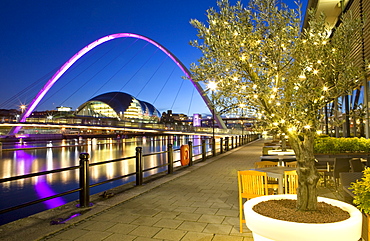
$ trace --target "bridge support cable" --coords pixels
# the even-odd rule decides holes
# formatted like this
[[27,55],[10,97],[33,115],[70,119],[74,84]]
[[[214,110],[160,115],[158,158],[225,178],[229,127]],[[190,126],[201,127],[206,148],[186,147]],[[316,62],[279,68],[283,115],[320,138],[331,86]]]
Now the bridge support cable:
[[187,115],[189,116],[190,115],[190,111],[193,99],[194,94],[194,90],[193,88],[192,92],[189,105],[188,111]]
[[153,105],[155,104],[158,98],[164,89],[168,82],[172,76],[172,75],[174,72],[176,67],[174,67],[171,72],[167,79],[166,80],[166,81],[159,92],[158,93],[154,101],[153,100]]
[[[90,99],[97,95],[98,92],[107,84],[120,72],[121,72],[123,68],[124,68],[141,52],[145,47],[145,46],[138,51],[123,65],[108,79],[105,83],[90,96]],[[123,53],[138,41],[138,39],[137,39],[123,50],[121,54]]]
[[[64,103],[80,90],[98,74],[102,71],[110,64],[124,53],[129,47],[133,45],[132,43],[130,46],[126,48],[122,51],[110,61],[105,65],[94,75],[87,80],[86,80],[84,84],[78,88],[63,101],[61,102],[60,106],[64,105]],[[64,85],[59,89],[61,89],[65,88],[65,87],[78,77],[82,75],[84,73],[90,68],[114,49],[118,46],[118,42],[116,45],[111,48],[86,67],[86,68],[81,71],[74,77],[70,80]],[[46,100],[50,99],[53,95],[46,99]],[[123,41],[119,42],[122,43]],[[85,59],[84,63],[86,61]],[[54,96],[56,94],[55,92]],[[94,55],[96,54],[95,52]]]
[[[120,89],[120,91],[122,91],[126,85],[130,83],[133,78],[137,75],[144,66],[148,63],[158,50],[157,48],[149,57],[136,71],[131,77]],[[147,46],[146,44],[145,47]]]
[[[190,72],[179,59],[163,46],[155,41],[151,39],[141,35],[130,33],[118,33],[103,37],[91,43],[83,48],[78,52],[63,65],[48,81],[38,93],[28,106],[24,113],[23,113],[21,117],[20,122],[25,122],[27,117],[29,117],[33,111],[43,98],[50,89],[61,76],[79,59],[91,50],[100,45],[111,40],[118,38],[135,38],[143,40],[148,42],[152,44],[168,55],[185,74],[187,78],[191,81],[207,105],[210,111],[212,110],[212,104],[210,100],[199,83],[193,81]],[[220,128],[227,128],[219,115],[216,115],[216,120]],[[21,128],[21,126],[18,126],[10,130],[9,135],[13,135],[17,133]]]
[[171,107],[172,110],[173,108],[173,107],[176,101],[178,96],[183,84],[184,80],[183,79],[179,87],[176,95]]
[[154,72],[151,76],[146,82],[139,92],[135,95],[138,99],[141,93],[145,88],[148,84],[153,78],[160,68],[161,68],[168,56],[166,56]]

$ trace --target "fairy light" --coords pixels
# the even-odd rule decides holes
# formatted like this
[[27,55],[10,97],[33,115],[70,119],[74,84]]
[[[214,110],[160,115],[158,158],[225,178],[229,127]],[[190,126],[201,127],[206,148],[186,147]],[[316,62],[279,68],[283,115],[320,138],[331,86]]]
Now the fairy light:
[[317,75],[319,71],[315,69],[313,72],[313,74]]
[[300,79],[306,79],[306,76],[302,74],[302,75],[299,76]]
[[291,132],[295,132],[297,128],[295,127],[291,127],[287,129],[289,130],[287,131]]
[[328,87],[326,86],[324,86],[323,89],[323,91],[328,91]]
[[309,125],[305,125],[304,128],[306,129],[310,129],[312,127]]

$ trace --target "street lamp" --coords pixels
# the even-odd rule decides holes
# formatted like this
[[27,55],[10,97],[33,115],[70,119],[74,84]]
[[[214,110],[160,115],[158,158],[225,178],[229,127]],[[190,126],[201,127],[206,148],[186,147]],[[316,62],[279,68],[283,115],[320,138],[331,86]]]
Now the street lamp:
[[217,155],[216,154],[215,141],[215,108],[214,93],[217,88],[217,83],[214,81],[210,81],[207,86],[211,90],[212,104],[212,146],[213,156]]
[[245,105],[246,104],[242,103],[239,105],[241,109],[241,121],[242,135],[242,143],[243,141],[242,145],[244,142],[244,132],[243,134],[244,130],[243,116],[243,112]]
[[22,104],[20,107],[21,111],[22,114],[25,110],[26,109],[26,105]]

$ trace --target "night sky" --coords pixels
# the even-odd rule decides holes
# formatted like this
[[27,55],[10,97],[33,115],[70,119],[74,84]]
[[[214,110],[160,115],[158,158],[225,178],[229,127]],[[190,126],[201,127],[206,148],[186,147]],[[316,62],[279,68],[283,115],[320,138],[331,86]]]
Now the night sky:
[[[1,33],[0,44],[0,109],[16,109],[22,104],[28,104],[45,83],[65,62],[86,45],[104,36],[116,33],[136,33],[152,39],[164,46],[183,62],[186,67],[190,68],[190,63],[195,62],[201,55],[197,49],[190,46],[189,41],[196,39],[196,29],[191,26],[189,20],[196,19],[205,22],[207,8],[216,7],[216,0],[65,0],[61,1],[39,0],[1,0],[0,5],[0,29]],[[166,55],[145,41],[125,38],[110,41],[98,47],[80,59],[51,89],[36,110],[54,110],[59,106],[67,106],[76,109],[81,104],[94,96],[111,91],[120,91],[128,93],[141,100],[153,103],[160,112],[172,109],[176,113],[184,113],[190,115],[194,113],[210,113],[189,80],[182,79],[184,75]],[[237,1],[231,0],[232,5]],[[245,5],[248,1],[242,1]]]

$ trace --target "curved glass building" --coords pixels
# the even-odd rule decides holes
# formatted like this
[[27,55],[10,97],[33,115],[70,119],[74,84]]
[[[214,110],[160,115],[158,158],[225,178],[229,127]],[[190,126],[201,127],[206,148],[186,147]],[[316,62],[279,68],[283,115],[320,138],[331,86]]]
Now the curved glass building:
[[76,111],[76,116],[88,116],[93,117],[112,118],[116,118],[119,120],[138,120],[154,122],[158,122],[161,116],[159,111],[151,104],[145,101],[141,101],[130,95],[126,93],[120,92],[108,92],[94,97],[81,105]]

